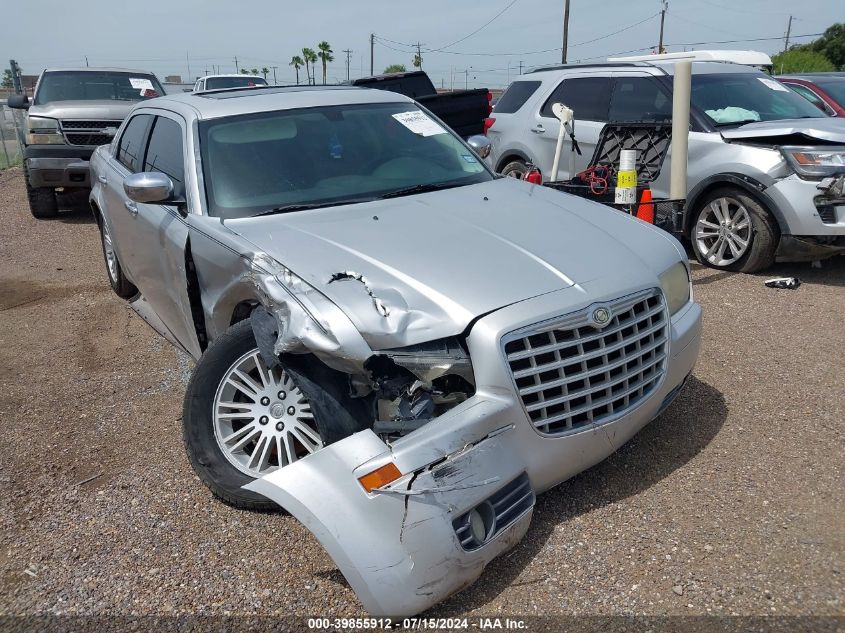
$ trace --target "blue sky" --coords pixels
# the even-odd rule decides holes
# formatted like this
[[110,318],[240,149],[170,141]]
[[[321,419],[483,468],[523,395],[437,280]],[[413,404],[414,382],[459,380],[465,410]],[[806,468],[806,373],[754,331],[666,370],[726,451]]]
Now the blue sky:
[[[402,63],[411,70],[412,44],[420,41],[426,70],[438,85],[461,87],[503,86],[523,68],[560,61],[563,0],[490,0],[486,2],[459,0],[427,0],[423,3],[398,0],[319,1],[299,2],[252,0],[237,3],[214,0],[146,0],[134,2],[91,0],[72,6],[56,0],[13,2],[4,8],[4,26],[0,44],[2,59],[16,58],[26,74],[35,74],[47,66],[84,66],[86,55],[91,66],[118,66],[152,70],[161,77],[171,74],[194,77],[217,68],[222,72],[234,72],[236,55],[241,67],[275,67],[279,84],[294,81],[291,56],[323,39],[331,42],[336,59],[328,68],[329,83],[346,78],[345,49],[351,49],[350,75],[369,74],[369,34],[376,33],[375,70],[380,73],[388,64]],[[845,20],[845,0],[669,0],[664,40],[672,51],[693,48],[749,48],[773,53],[783,48],[783,39],[696,45],[692,43],[784,37],[790,12],[794,17],[792,35],[819,33],[833,22]],[[571,0],[569,61],[601,59],[612,54],[655,46],[658,41],[660,0]],[[491,23],[472,34],[501,12]]]

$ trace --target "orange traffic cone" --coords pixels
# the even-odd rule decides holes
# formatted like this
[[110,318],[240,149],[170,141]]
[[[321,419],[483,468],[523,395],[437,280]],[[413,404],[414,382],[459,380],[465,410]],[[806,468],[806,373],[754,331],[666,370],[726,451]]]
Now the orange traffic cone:
[[636,217],[648,223],[653,224],[654,222],[654,205],[652,200],[652,196],[650,188],[646,188],[643,192],[636,214]]

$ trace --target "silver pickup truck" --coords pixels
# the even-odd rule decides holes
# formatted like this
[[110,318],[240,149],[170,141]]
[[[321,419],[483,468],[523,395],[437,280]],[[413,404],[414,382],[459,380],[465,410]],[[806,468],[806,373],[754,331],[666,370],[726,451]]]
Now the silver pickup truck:
[[164,91],[157,78],[148,72],[118,69],[94,68],[47,69],[39,76],[31,103],[26,95],[12,95],[8,101],[9,107],[27,109],[24,157],[25,180],[31,213],[37,218],[54,217],[58,211],[55,193],[57,189],[90,188],[89,159],[96,146],[110,143],[116,131],[129,111],[137,102],[163,95]]
[[314,532],[372,615],[407,615],[419,612],[474,581],[488,562],[520,541],[530,523],[536,495],[609,456],[673,401],[697,361],[701,334],[701,308],[693,301],[686,254],[676,239],[651,225],[589,201],[492,173],[479,158],[490,150],[484,136],[465,142],[411,99],[386,91],[352,88],[268,87],[174,95],[136,105],[111,145],[98,147],[91,160],[94,184],[89,200],[100,227],[109,283],[159,332],[198,359],[183,405],[183,435],[192,467],[215,495],[241,508],[264,509],[281,505]]

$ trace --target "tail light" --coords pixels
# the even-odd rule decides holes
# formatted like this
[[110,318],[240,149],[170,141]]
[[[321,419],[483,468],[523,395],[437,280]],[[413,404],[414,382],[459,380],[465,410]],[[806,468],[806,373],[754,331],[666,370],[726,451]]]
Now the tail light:
[[542,185],[542,176],[540,171],[535,167],[531,167],[525,174],[523,179],[528,182],[532,184]]
[[493,109],[492,100],[493,96],[491,91],[488,90],[487,93],[488,110],[488,114],[492,113]]
[[486,135],[489,130],[494,124],[496,120],[497,119],[489,117],[484,119],[483,124],[483,134]]

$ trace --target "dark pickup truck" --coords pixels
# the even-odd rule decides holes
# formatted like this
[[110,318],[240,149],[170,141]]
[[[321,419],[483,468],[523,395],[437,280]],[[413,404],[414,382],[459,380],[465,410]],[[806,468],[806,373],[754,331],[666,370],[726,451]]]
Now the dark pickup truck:
[[410,97],[432,112],[463,138],[486,132],[485,122],[492,109],[491,103],[492,95],[487,89],[464,90],[438,93],[429,77],[422,71],[387,74],[362,78],[351,81],[351,85],[391,91]]

